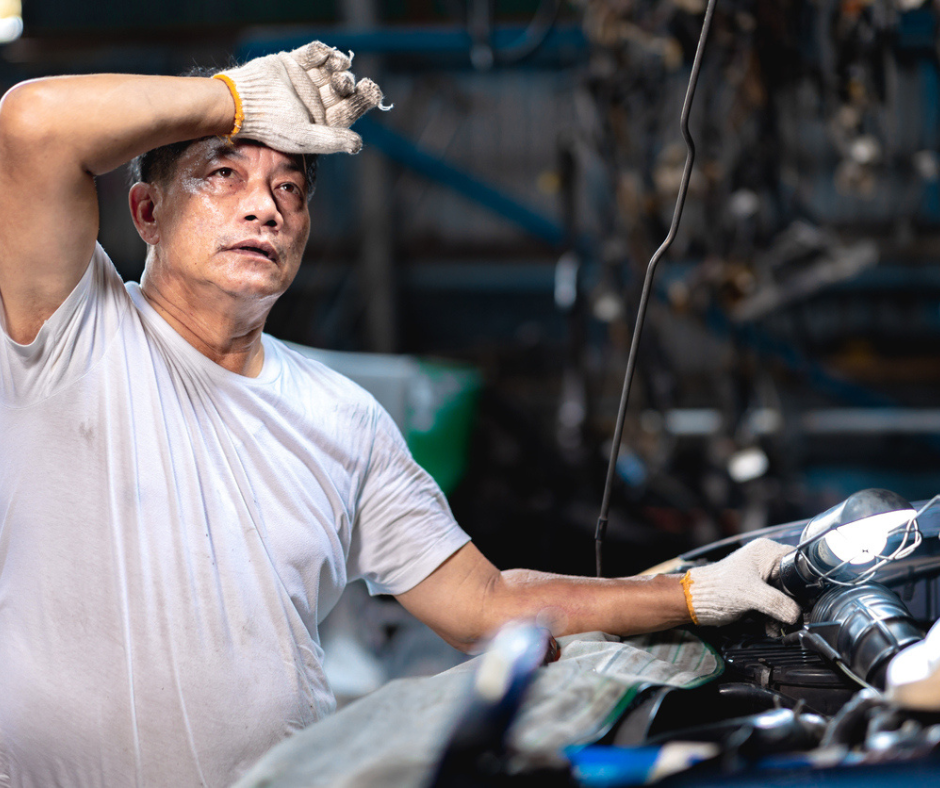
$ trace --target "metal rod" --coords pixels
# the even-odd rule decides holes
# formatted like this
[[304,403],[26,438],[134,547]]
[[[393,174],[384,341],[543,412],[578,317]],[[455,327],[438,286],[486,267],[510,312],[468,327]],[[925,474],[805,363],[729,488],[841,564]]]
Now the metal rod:
[[639,344],[656,266],[673,242],[677,231],[687,193],[695,156],[695,147],[688,126],[691,106],[701,67],[702,58],[716,3],[716,0],[708,0],[699,40],[694,58],[680,120],[680,129],[687,146],[687,155],[671,224],[668,234],[649,262],[637,311],[637,316],[627,363],[623,390],[612,444],[601,510],[595,534],[595,552],[597,577],[602,577],[602,548],[608,522],[612,487],[623,433],[626,413]]

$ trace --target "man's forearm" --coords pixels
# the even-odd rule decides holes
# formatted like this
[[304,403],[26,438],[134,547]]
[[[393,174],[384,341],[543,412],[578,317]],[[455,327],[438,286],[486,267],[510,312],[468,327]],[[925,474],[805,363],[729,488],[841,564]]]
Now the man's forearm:
[[232,130],[235,111],[234,101],[227,86],[219,80],[194,77],[175,77],[99,74],[95,75],[60,77],[30,81],[17,86],[4,97],[0,126],[8,138],[15,138],[28,152],[56,143],[58,156],[71,156],[82,169],[94,175],[110,171],[149,149],[178,141],[228,133]]
[[716,563],[690,569],[682,579],[677,575],[654,575],[613,579],[564,576],[525,570],[498,571],[471,542],[459,550],[426,579],[397,598],[403,605],[456,647],[471,651],[477,640],[487,637],[506,622],[517,619],[537,620],[558,635],[598,630],[624,636],[660,630],[689,623],[712,626],[730,623],[751,610],[793,625],[802,613],[799,604],[771,584],[779,568],[780,558],[793,548],[764,539],[755,539]]
[[149,149],[173,142],[232,132],[235,106],[227,85],[215,79],[132,76],[104,74],[43,79],[20,84],[7,93],[0,104],[0,245],[0,284],[11,338],[28,344],[77,283],[89,261],[98,231],[98,210],[94,176],[110,171]]
[[460,549],[427,578],[412,589],[397,597],[407,609],[458,649],[472,650],[478,641],[492,634],[503,624],[516,619],[538,620],[558,635],[598,630],[624,636],[665,629],[690,622],[691,618],[679,577],[665,575],[610,579],[567,576],[517,569],[500,572],[471,542]]
[[505,621],[522,618],[536,619],[545,624],[557,635],[599,630],[621,635],[630,635],[666,629],[688,623],[691,619],[679,576],[663,575],[607,579],[556,575],[526,570],[502,571],[487,592],[484,611],[484,629],[494,629]]

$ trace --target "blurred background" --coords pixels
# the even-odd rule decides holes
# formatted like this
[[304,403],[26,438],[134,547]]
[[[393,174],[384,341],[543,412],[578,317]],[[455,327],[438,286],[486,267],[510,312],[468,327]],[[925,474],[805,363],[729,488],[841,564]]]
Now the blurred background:
[[[360,155],[323,157],[312,207],[313,229],[299,277],[271,315],[268,332],[306,347],[373,390],[403,428],[415,455],[441,483],[461,524],[496,564],[586,574],[594,572],[593,537],[639,293],[648,260],[667,232],[685,155],[678,119],[705,5],[703,0],[171,0],[150,4],[111,0],[0,0],[0,90],[36,76],[103,71],[178,74],[196,65],[218,67],[319,39],[355,54],[354,72],[377,80],[394,110],[358,122],[366,146]],[[678,237],[657,273],[617,469],[605,556],[607,574],[632,573],[713,539],[816,514],[862,487],[887,487],[915,501],[940,492],[940,84],[936,7],[911,0],[719,0],[691,119],[698,156]],[[127,174],[100,177],[101,241],[125,278],[139,278],[145,252],[126,211]],[[367,649],[386,658],[373,679],[414,672],[426,646],[389,647],[404,621],[390,606],[375,614]],[[360,633],[366,603],[358,590],[345,614]]]

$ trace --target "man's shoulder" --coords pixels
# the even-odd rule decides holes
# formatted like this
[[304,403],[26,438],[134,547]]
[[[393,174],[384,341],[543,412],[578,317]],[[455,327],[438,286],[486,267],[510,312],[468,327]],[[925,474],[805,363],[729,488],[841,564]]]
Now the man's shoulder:
[[265,340],[278,349],[282,364],[291,377],[322,396],[330,398],[347,405],[372,410],[377,404],[376,397],[358,381],[361,377],[343,361],[356,355],[318,349],[265,335]]
[[52,396],[67,386],[82,379],[97,367],[123,329],[129,306],[129,300],[121,278],[110,259],[100,245],[96,245],[88,264],[77,284],[27,344],[19,344],[8,334],[5,326],[0,325],[0,399],[18,405],[25,402],[35,404]]

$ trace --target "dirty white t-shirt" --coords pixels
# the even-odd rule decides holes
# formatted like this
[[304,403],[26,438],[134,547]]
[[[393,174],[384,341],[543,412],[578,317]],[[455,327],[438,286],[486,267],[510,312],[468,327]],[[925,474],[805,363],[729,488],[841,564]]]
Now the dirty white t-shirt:
[[412,460],[397,428],[373,398],[347,379],[265,335],[263,371],[253,380],[227,371],[193,349],[148,305],[135,283],[125,286],[100,246],[81,282],[28,346],[18,345],[0,330],[0,786],[227,786],[275,742],[331,712],[335,702],[324,678],[317,628],[349,580],[363,577],[372,592],[396,594],[412,588],[469,539],[453,521],[439,488]]

